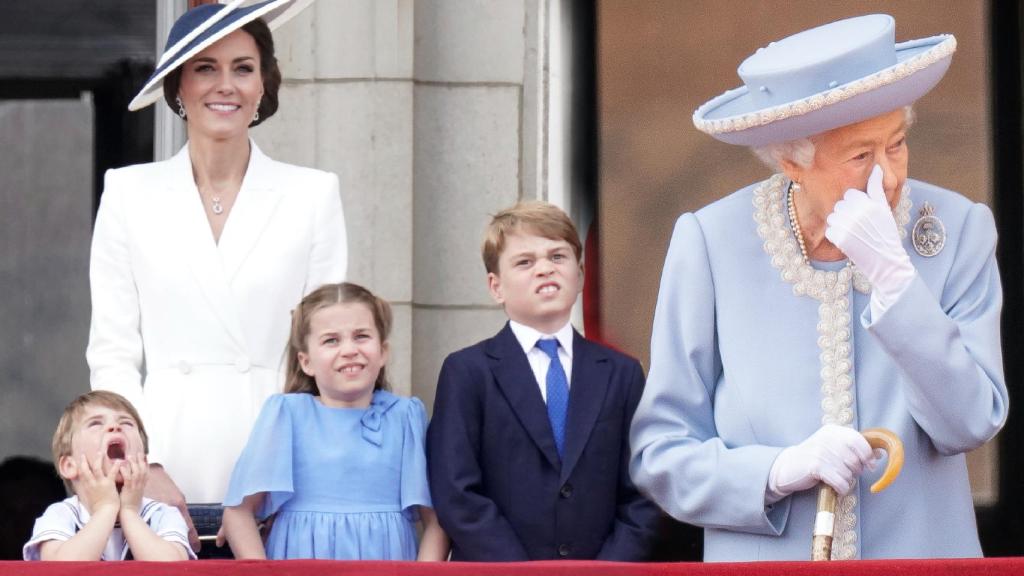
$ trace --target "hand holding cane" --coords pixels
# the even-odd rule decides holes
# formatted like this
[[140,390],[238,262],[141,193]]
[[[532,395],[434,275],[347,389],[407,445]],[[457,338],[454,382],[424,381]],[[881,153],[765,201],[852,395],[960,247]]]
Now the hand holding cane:
[[[817,509],[812,544],[812,561],[830,560],[834,530],[835,510],[837,495],[833,488],[823,483],[819,488]],[[888,487],[900,473],[904,459],[904,451],[902,442],[892,431],[882,428],[871,428],[861,433],[872,448],[885,450],[888,457],[886,468],[882,476],[870,487],[871,493],[877,493]]]

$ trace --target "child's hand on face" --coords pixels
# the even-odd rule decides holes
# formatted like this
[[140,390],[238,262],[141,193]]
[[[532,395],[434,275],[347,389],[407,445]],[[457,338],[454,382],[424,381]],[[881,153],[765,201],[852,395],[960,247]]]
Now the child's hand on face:
[[80,469],[79,482],[76,488],[76,494],[93,516],[101,511],[107,509],[117,512],[121,504],[115,481],[121,465],[115,461],[108,472],[104,473],[103,466],[105,452],[99,452],[91,463],[84,453],[80,458]]
[[148,475],[148,463],[144,455],[128,455],[121,466],[121,472],[123,483],[120,492],[120,500],[121,512],[138,514],[141,507],[142,498]]

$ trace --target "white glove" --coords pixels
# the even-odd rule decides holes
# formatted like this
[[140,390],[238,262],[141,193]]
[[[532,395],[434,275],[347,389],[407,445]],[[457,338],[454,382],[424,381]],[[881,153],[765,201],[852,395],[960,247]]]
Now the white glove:
[[872,285],[872,315],[876,318],[894,302],[913,281],[915,270],[903,245],[882,185],[883,173],[880,166],[875,165],[869,177],[865,193],[855,189],[847,189],[843,200],[838,201],[827,219],[826,238],[842,251],[864,274]]
[[848,427],[827,423],[801,443],[783,450],[772,465],[768,481],[768,502],[773,503],[792,493],[811,488],[823,481],[843,496],[849,492],[855,479],[865,468],[874,469],[876,453],[858,431]]

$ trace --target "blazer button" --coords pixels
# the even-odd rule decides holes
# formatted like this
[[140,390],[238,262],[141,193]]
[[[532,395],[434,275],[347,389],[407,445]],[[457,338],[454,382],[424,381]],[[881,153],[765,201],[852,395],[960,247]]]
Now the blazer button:
[[567,499],[571,497],[573,492],[573,488],[571,484],[567,483],[561,487],[560,491],[560,495],[563,499]]
[[571,551],[571,547],[567,544],[561,544],[558,548],[558,553],[560,557],[568,557]]
[[238,372],[244,373],[249,371],[250,367],[250,362],[248,358],[244,356],[241,356],[236,359],[235,363],[235,367]]
[[183,375],[188,375],[191,371],[191,367],[186,361],[182,360],[179,364],[178,367],[180,371]]

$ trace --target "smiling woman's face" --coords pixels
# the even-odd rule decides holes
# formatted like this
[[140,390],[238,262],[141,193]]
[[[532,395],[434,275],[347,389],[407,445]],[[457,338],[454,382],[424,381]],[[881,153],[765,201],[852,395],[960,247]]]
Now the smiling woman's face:
[[783,162],[785,171],[790,178],[800,183],[818,212],[823,215],[828,215],[849,188],[865,190],[868,177],[875,164],[881,165],[884,174],[883,186],[890,205],[894,207],[899,198],[899,193],[907,177],[909,154],[906,139],[907,127],[906,114],[902,108],[873,118],[831,130],[813,138],[815,149],[814,160],[810,167],[805,168],[788,161]]
[[187,112],[189,138],[201,135],[217,139],[222,139],[246,135],[264,91],[258,46],[252,36],[243,30],[238,30],[220,40],[185,63],[182,68],[179,96]]

